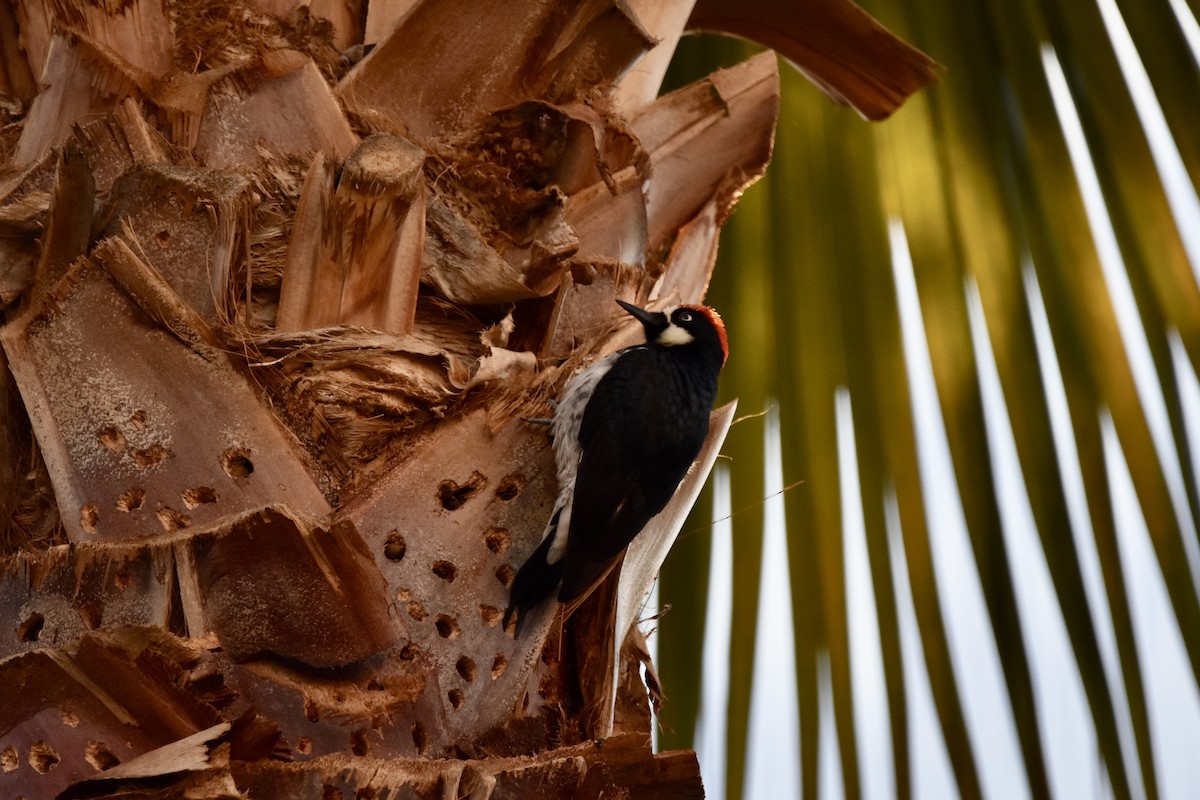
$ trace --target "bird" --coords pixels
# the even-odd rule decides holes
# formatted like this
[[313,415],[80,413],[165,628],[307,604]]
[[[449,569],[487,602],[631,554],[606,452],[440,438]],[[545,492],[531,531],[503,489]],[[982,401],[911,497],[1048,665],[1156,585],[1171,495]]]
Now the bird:
[[550,422],[559,492],[541,542],[515,575],[502,625],[507,630],[512,614],[517,613],[516,638],[528,613],[556,591],[559,603],[573,603],[599,582],[645,525],[667,505],[703,447],[717,390],[718,377],[728,357],[728,340],[723,320],[714,309],[701,305],[680,305],[656,313],[617,299],[618,305],[642,324],[646,342],[615,351],[573,376],[565,386]]

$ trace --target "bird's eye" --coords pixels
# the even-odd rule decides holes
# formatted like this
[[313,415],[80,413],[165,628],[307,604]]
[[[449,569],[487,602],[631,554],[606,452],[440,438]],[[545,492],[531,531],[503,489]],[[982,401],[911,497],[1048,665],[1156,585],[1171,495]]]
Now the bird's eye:
[[683,312],[678,317],[679,321],[684,323],[691,322],[694,316],[689,312]]

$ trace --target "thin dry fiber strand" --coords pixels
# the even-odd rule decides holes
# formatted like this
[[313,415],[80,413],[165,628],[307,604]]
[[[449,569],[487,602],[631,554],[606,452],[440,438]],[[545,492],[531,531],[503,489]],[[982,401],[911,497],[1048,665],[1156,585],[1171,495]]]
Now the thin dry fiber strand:
[[422,319],[410,336],[359,328],[335,327],[295,334],[252,336],[244,340],[252,367],[271,391],[280,398],[294,429],[320,453],[332,444],[338,466],[362,465],[373,461],[404,440],[411,431],[447,414],[468,382],[475,362],[485,353],[485,347],[465,320],[456,325],[430,323]]

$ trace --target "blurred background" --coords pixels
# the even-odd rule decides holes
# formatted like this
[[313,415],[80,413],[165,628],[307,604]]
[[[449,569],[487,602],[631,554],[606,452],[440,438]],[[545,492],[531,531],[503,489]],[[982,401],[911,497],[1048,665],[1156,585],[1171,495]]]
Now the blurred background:
[[[724,232],[709,300],[727,320],[732,353],[722,379],[722,399],[740,398],[739,413],[713,477],[667,562],[658,586],[657,660],[667,697],[657,737],[661,748],[696,747],[711,798],[1192,798],[1200,796],[1200,505],[1195,463],[1200,457],[1200,202],[1200,36],[1198,0],[867,0],[865,10],[946,66],[940,83],[919,93],[886,122],[873,124],[834,104],[792,69],[783,70],[783,99],[773,164],[740,202]],[[681,41],[666,90],[743,59],[755,49],[739,41],[698,35]]]

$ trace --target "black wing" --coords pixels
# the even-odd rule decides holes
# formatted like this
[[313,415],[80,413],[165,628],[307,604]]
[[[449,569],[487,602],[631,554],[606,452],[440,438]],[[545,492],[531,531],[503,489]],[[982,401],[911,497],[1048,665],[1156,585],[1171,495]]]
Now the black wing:
[[669,501],[702,447],[707,431],[709,414],[715,394],[715,375],[710,386],[694,387],[683,382],[689,376],[657,349],[641,347],[625,353],[599,383],[584,412],[580,433],[582,454],[575,485],[560,601],[568,602],[590,587],[612,561]]

